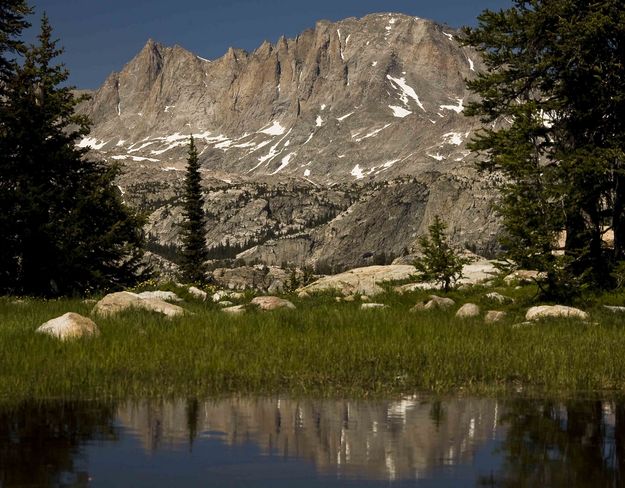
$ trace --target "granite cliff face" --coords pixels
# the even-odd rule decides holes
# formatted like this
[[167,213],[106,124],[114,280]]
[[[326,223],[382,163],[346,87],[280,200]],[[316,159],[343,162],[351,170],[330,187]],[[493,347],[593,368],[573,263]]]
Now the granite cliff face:
[[495,181],[475,173],[466,142],[479,126],[479,121],[466,118],[462,112],[470,97],[464,82],[483,66],[477,54],[453,40],[453,30],[423,19],[396,14],[378,14],[333,23],[322,21],[293,40],[282,38],[274,45],[266,42],[252,53],[231,49],[220,59],[208,61],[179,47],[167,48],[152,41],[119,73],[112,74],[81,110],[95,122],[92,134],[81,142],[106,158],[122,162],[126,171],[119,184],[125,199],[149,211],[148,233],[155,248],[175,254],[180,210],[178,204],[189,135],[195,136],[205,177],[210,228],[207,239],[218,255],[241,253],[240,259],[275,263],[322,264],[340,268],[382,261],[406,252],[437,213],[446,219],[455,242],[485,252],[494,250],[498,223],[492,211]]

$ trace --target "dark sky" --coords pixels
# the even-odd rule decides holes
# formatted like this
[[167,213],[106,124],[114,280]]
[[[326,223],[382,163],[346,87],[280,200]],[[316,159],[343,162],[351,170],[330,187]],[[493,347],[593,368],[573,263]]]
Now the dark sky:
[[[97,88],[110,72],[120,70],[143,46],[149,37],[166,45],[178,44],[203,57],[211,59],[219,57],[231,46],[252,50],[259,46],[265,39],[274,42],[283,34],[292,38],[321,19],[337,20],[353,16],[359,17],[374,12],[398,12],[430,19],[455,27],[474,24],[476,16],[484,9],[498,9],[510,6],[512,0],[30,0],[38,15],[46,10],[57,35],[66,50],[63,60],[71,73],[70,83],[81,88]],[[39,21],[33,17],[33,24]],[[33,39],[30,32],[27,39]]]

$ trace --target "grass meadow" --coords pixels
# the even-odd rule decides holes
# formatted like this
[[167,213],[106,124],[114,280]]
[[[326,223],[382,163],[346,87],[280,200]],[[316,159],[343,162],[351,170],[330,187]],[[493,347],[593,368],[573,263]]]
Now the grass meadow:
[[[272,312],[249,312],[240,316],[226,315],[216,304],[191,301],[181,304],[194,314],[171,320],[152,313],[132,311],[108,318],[95,318],[102,334],[97,338],[64,343],[34,332],[41,323],[70,311],[88,316],[93,305],[77,300],[0,299],[0,401],[19,401],[29,399],[106,399],[284,393],[294,395],[349,396],[364,397],[426,392],[494,393],[529,390],[553,393],[618,392],[625,390],[625,316],[606,311],[601,304],[622,305],[625,295],[606,295],[589,299],[585,304],[592,317],[590,324],[574,320],[553,320],[517,327],[536,294],[533,286],[518,289],[477,287],[449,294],[460,305],[466,302],[478,303],[483,311],[481,318],[461,320],[454,317],[455,310],[409,313],[411,307],[429,294],[423,291],[402,296],[390,292],[375,299],[390,306],[382,310],[360,310],[360,303],[337,303],[330,294],[302,300],[289,296],[298,309]],[[484,294],[493,289],[515,298],[515,303],[504,307],[485,301]],[[496,324],[483,324],[485,310],[507,310],[508,319]]]

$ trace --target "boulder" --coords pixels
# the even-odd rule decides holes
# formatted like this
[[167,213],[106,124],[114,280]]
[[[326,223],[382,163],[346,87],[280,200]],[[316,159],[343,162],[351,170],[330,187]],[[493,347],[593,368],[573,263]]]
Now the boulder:
[[310,298],[311,295],[307,292],[305,291],[303,291],[299,292],[298,295],[297,295],[299,299],[306,299]]
[[449,298],[439,297],[435,295],[431,295],[430,298],[431,298],[424,306],[424,310],[432,310],[437,309],[446,310],[451,308],[455,305],[455,301]]
[[284,292],[285,285],[283,281],[279,280],[274,280],[267,289],[267,292],[273,294],[277,293],[279,294]]
[[614,313],[621,313],[625,312],[625,307],[621,306],[614,306],[604,305],[604,308]]
[[496,292],[492,292],[487,294],[486,293],[485,297],[490,300],[496,302],[500,304],[513,303],[514,301],[512,298],[502,295]]
[[488,311],[486,314],[484,321],[488,324],[493,323],[499,322],[503,320],[504,320],[507,315],[505,312],[501,311]]
[[271,287],[276,290],[279,286],[283,287],[290,277],[289,272],[278,267],[259,265],[254,266],[245,266],[234,268],[220,268],[215,270],[212,275],[215,282],[218,286],[232,290],[237,290],[241,291],[250,289],[265,292]]
[[344,297],[344,301],[347,302],[352,302],[356,301],[356,296],[354,295],[351,295]]
[[480,312],[480,308],[476,304],[470,303],[466,303],[457,311],[456,316],[458,318],[473,318],[479,316]]
[[427,304],[424,302],[420,302],[410,309],[411,314],[412,313],[416,313],[421,312],[426,310],[425,305]]
[[229,301],[222,301],[218,303],[218,306],[222,308],[226,308],[234,306],[234,303]]
[[369,296],[365,295],[361,295],[360,298],[361,301],[364,302],[370,302],[371,300],[371,298]]
[[192,286],[188,288],[188,293],[193,297],[199,300],[206,301],[208,297],[208,294],[204,291],[196,287]]
[[535,321],[547,318],[573,318],[583,320],[588,320],[589,316],[587,313],[579,309],[571,307],[559,305],[543,305],[530,308],[526,314],[526,321]]
[[387,305],[378,303],[365,303],[361,304],[361,310],[367,310],[384,309],[389,308]]
[[136,294],[142,299],[156,299],[164,301],[173,302],[183,302],[182,298],[178,297],[176,293],[169,291],[147,291]]
[[516,270],[504,278],[504,282],[508,285],[517,284],[530,284],[543,279],[546,278],[546,274],[538,271],[532,270]]
[[238,306],[233,306],[227,307],[222,309],[223,312],[234,315],[242,314],[246,312],[246,306],[244,305],[236,305]]
[[272,296],[263,296],[261,297],[257,297],[252,300],[251,304],[256,306],[265,311],[269,311],[281,309],[285,308],[290,309],[296,309],[295,305],[289,301],[278,297]]
[[164,315],[168,317],[176,317],[184,315],[187,312],[181,307],[161,300],[153,299],[145,299],[141,301],[139,308],[149,311],[156,312]]
[[416,273],[416,267],[408,265],[391,265],[387,266],[373,266],[353,269],[346,272],[335,275],[325,276],[300,290],[309,292],[318,292],[322,291],[335,290],[343,296],[347,296],[355,294],[374,296],[383,293],[384,289],[380,285],[380,283],[404,280],[409,278]]
[[212,297],[213,302],[219,302],[225,299],[232,300],[240,300],[244,298],[244,294],[242,293],[224,290],[220,290],[213,294]]
[[99,335],[99,330],[96,324],[90,319],[78,314],[70,312],[49,321],[43,324],[37,329],[37,333],[43,333],[59,339],[63,341],[85,337],[91,337]]
[[118,292],[107,295],[96,304],[92,312],[94,315],[106,316],[113,315],[131,309],[140,309],[160,313],[168,317],[174,317],[183,315],[186,311],[178,306],[158,299],[152,298],[143,299],[139,295],[128,292]]
[[140,304],[142,300],[137,294],[129,292],[118,292],[109,294],[96,303],[91,314],[106,316],[118,313],[133,307],[137,308],[141,308]]
[[525,322],[516,323],[512,325],[512,328],[517,329],[526,327],[531,326],[535,324],[535,322],[529,321],[523,321]]

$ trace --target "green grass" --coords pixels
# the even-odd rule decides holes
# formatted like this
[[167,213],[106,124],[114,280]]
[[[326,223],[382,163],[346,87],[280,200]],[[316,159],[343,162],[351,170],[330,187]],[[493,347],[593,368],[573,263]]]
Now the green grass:
[[428,391],[504,392],[517,389],[578,393],[594,391],[621,391],[625,389],[625,317],[602,310],[601,303],[620,304],[625,302],[623,295],[601,296],[588,305],[593,324],[564,320],[551,321],[516,328],[536,291],[530,286],[519,290],[497,289],[518,301],[506,308],[482,301],[487,290],[479,288],[450,294],[459,304],[470,301],[480,304],[483,310],[506,309],[510,315],[503,324],[485,325],[482,318],[460,321],[454,318],[454,311],[409,313],[409,308],[428,293],[416,293],[401,297],[390,292],[377,300],[390,305],[389,310],[361,311],[358,303],[336,303],[333,297],[321,296],[306,300],[293,299],[298,310],[228,316],[214,305],[189,302],[183,305],[196,314],[171,320],[146,312],[129,312],[108,319],[97,318],[101,337],[65,343],[33,332],[41,323],[71,310],[88,316],[91,306],[77,300],[43,301],[30,300],[16,305],[11,298],[0,298],[0,400],[64,398],[113,399],[135,397],[202,396],[228,393],[373,396]]

